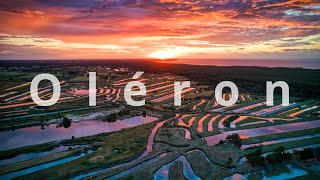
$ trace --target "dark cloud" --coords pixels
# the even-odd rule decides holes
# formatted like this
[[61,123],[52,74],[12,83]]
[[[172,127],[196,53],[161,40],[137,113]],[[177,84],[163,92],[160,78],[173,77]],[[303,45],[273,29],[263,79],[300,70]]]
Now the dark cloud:
[[280,47],[289,47],[302,46],[311,45],[311,43],[309,42],[300,42],[290,41],[292,42],[281,43],[275,46]]
[[290,0],[268,0],[264,1],[256,2],[256,6],[259,7],[264,7],[268,5],[275,5],[287,2],[290,2]]
[[316,48],[312,49],[285,49],[281,51],[288,52],[314,52],[319,53],[319,49],[314,49]]

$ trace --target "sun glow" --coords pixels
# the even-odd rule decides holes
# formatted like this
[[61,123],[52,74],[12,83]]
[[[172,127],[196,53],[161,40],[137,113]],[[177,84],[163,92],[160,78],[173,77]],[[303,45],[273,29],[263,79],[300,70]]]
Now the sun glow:
[[176,56],[176,52],[174,51],[158,51],[151,53],[149,56],[153,58],[162,59],[162,60],[175,57]]

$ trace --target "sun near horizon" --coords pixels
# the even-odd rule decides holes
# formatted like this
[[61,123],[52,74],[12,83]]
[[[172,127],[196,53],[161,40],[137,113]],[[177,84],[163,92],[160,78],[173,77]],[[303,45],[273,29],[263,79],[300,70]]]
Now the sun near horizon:
[[176,57],[176,52],[174,51],[166,51],[162,50],[160,51],[156,51],[150,54],[149,57],[157,59],[164,60]]

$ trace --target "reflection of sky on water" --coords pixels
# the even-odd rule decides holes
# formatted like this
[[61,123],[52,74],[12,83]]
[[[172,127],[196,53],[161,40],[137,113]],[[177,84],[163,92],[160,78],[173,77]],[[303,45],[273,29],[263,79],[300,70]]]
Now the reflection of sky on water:
[[156,180],[169,179],[168,174],[169,176],[169,169],[172,164],[177,161],[179,161],[183,163],[183,172],[184,176],[188,179],[196,180],[200,180],[200,178],[196,175],[192,169],[191,165],[189,163],[184,156],[180,156],[180,157],[169,163],[162,166],[154,175],[153,180]]
[[[281,171],[282,171],[281,174],[272,176],[267,176],[265,171],[262,171],[263,175],[263,180],[276,180],[289,179],[301,176],[308,174],[308,172],[302,169],[296,168],[291,165],[287,165],[286,168],[282,168]],[[232,176],[224,178],[223,180],[244,180],[251,179],[247,177],[251,175],[242,175],[238,173],[237,173]],[[278,170],[279,172],[279,169]]]
[[320,127],[320,120],[314,120],[316,121],[312,121],[293,123],[273,126],[263,127],[251,129],[244,130],[232,131],[225,132],[221,134],[207,137],[204,138],[209,146],[219,143],[220,140],[224,140],[228,134],[237,133],[239,134],[241,138],[245,138],[265,135],[274,134],[292,131],[296,131],[306,129],[315,128]]
[[56,125],[45,126],[45,130],[41,130],[40,126],[24,128],[11,131],[6,131],[0,132],[0,142],[1,140],[0,150],[6,150],[26,146],[37,144],[45,143],[54,141],[66,139],[71,139],[73,135],[77,138],[86,136],[95,135],[101,133],[117,131],[126,128],[132,127],[151,122],[156,120],[157,118],[149,116],[145,117],[137,116],[111,123],[98,121],[81,121],[77,123],[72,123],[71,127],[67,128],[60,127],[56,129]]
[[75,160],[93,152],[89,150],[87,153],[83,153],[77,156],[74,156],[58,160],[50,162],[35,166],[25,169],[23,169],[19,171],[17,171],[10,173],[2,175],[0,175],[0,179],[13,179],[13,178],[21,176],[32,173],[42,170],[46,169],[62,164],[67,163],[71,161]]
[[22,154],[9,159],[0,160],[0,166],[3,166],[27,160],[39,157],[46,155],[51,154],[58,152],[64,151],[68,149],[68,147],[64,146],[60,146],[50,151],[41,152],[33,153]]
[[312,134],[314,135],[309,135],[294,137],[292,137],[280,139],[270,141],[266,141],[252,144],[244,145],[241,146],[241,150],[243,150],[247,148],[252,147],[264,145],[268,145],[280,143],[293,141],[302,140],[318,137],[320,137],[320,134]]
[[292,165],[287,165],[287,172],[286,170],[282,170],[285,171],[281,173],[281,174],[269,177],[266,176],[266,174],[263,178],[263,180],[270,180],[285,179],[289,179],[301,176],[308,174],[308,172],[306,170],[293,167]]

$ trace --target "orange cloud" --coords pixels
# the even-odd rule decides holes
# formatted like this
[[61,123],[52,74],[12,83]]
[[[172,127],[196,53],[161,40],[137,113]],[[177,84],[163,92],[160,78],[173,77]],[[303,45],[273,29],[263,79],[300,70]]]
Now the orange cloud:
[[47,52],[51,57],[104,58],[147,58],[151,53],[175,50],[177,57],[198,57],[205,58],[228,57],[250,57],[262,53],[267,57],[271,54],[291,55],[281,47],[285,38],[295,37],[309,42],[297,47],[297,42],[292,49],[300,49],[299,54],[304,55],[303,48],[306,55],[310,56],[310,50],[315,51],[311,56],[318,56],[317,50],[320,46],[313,38],[319,37],[320,15],[318,10],[320,5],[316,0],[301,1],[295,0],[277,0],[219,1],[167,0],[150,1],[146,0],[113,0],[103,1],[87,0],[79,1],[75,0],[65,1],[54,0],[21,2],[20,0],[0,1],[0,48],[5,50],[0,53],[0,57],[5,58],[24,57],[23,55],[31,57],[35,54],[45,57]]

